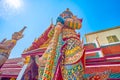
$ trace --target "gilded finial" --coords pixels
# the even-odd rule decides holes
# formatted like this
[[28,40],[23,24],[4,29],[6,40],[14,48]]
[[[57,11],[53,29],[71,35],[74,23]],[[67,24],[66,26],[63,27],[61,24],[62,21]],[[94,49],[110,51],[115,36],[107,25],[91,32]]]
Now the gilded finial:
[[53,18],[51,18],[51,24],[53,24]]
[[28,50],[26,49],[24,49],[23,52],[24,53]]
[[37,38],[35,38],[34,41],[35,43],[37,40]]

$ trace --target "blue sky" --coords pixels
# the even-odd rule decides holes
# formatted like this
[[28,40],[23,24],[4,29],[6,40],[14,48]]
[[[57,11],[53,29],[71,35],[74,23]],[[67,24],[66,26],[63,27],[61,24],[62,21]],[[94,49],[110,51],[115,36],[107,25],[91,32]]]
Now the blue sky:
[[113,27],[118,26],[120,25],[120,5],[119,7],[120,0],[0,0],[0,40],[1,40],[4,38],[11,39],[11,37],[12,33],[20,30],[25,24],[27,27],[27,28],[24,33],[24,38],[18,41],[17,45],[15,46],[10,55],[10,58],[19,57],[20,57],[24,49],[29,47],[31,45],[35,38],[38,38],[50,24],[51,23],[51,19],[52,17],[55,25],[56,19],[60,13],[64,11],[67,7],[68,8],[73,12],[73,14],[80,18],[83,18],[82,28],[79,30],[77,31],[80,32],[83,37],[84,35],[84,34],[101,30]]

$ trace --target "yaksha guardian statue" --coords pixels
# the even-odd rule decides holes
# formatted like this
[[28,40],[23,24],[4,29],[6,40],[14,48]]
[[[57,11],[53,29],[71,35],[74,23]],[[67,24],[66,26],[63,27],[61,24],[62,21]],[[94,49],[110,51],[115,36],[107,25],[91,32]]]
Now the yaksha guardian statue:
[[17,41],[23,37],[23,34],[22,34],[26,27],[23,28],[23,29],[18,32],[16,32],[12,35],[12,39],[10,40],[2,39],[4,40],[0,42],[0,69],[2,66],[6,61],[8,59],[12,49],[13,49],[16,44]]
[[77,17],[73,15],[71,11],[68,9],[61,14],[60,14],[56,21],[56,25],[52,25],[55,26],[53,36],[49,43],[49,47],[48,45],[47,49],[42,56],[42,57],[39,58],[39,80],[83,80],[84,70],[84,50],[82,45],[83,45],[81,40],[80,39],[80,35],[74,30],[82,28],[81,27],[82,20],[77,18]]

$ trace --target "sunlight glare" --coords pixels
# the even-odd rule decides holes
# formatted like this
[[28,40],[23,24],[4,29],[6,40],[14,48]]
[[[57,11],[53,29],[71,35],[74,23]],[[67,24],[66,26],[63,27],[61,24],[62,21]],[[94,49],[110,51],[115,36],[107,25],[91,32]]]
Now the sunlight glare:
[[22,1],[20,0],[5,0],[5,4],[11,8],[14,9],[20,9],[22,5]]

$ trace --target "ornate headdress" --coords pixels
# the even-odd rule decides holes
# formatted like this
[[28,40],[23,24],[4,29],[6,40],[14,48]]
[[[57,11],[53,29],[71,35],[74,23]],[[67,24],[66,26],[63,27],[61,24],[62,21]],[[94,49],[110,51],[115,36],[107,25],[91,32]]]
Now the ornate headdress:
[[12,36],[16,37],[17,41],[18,40],[23,37],[23,34],[24,30],[28,27],[24,26],[25,27],[18,32],[15,32]]
[[66,18],[72,18],[73,14],[69,9],[68,7],[66,10],[67,11],[65,11],[61,14],[60,15],[61,17]]

